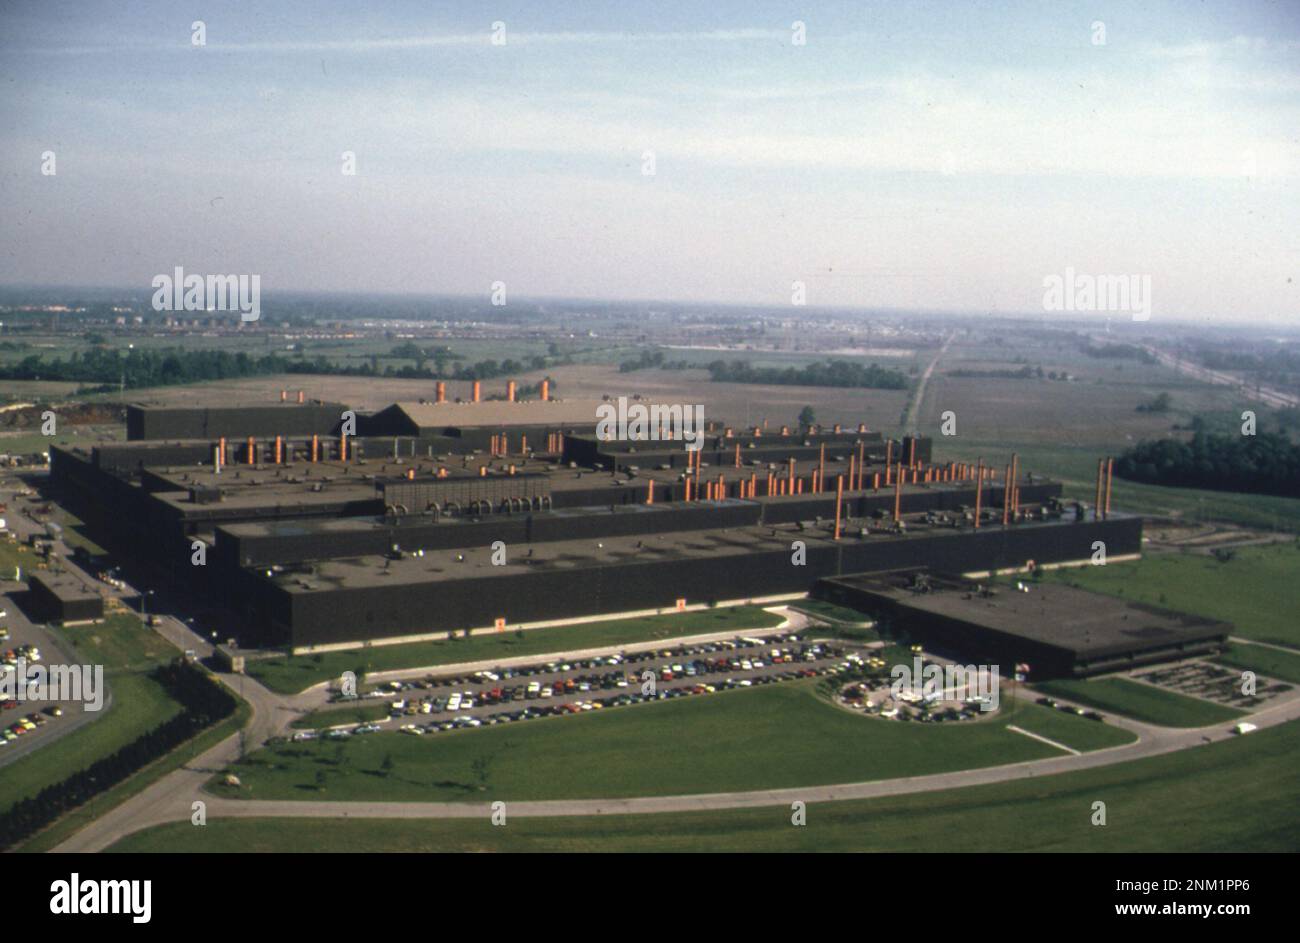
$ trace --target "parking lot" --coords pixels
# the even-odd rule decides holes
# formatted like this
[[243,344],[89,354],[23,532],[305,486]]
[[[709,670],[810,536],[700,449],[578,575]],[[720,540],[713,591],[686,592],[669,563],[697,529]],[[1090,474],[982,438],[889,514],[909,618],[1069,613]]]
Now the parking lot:
[[[0,700],[0,766],[12,762],[60,736],[93,719],[97,714],[87,711],[82,703],[53,704],[45,701],[20,702],[12,699]],[[30,664],[47,665],[51,663],[78,664],[77,660],[46,627],[31,623],[17,606],[10,593],[0,594],[0,610],[5,613],[0,619],[0,672],[12,672],[21,657]],[[7,583],[2,586],[11,592],[17,584]]]
[[[53,704],[41,701],[18,702],[12,699],[0,699],[0,767],[13,762],[94,719],[98,714],[86,711],[82,703]],[[15,601],[15,595],[26,591],[26,584],[13,581],[14,572],[0,573],[0,648],[0,671],[11,671],[21,656],[30,664],[79,664],[75,654],[47,626],[32,623]],[[17,542],[33,533],[41,532],[41,525],[27,514],[28,510],[44,503],[21,482],[8,479],[0,483],[0,505],[5,505],[6,533],[0,533],[0,540]],[[35,566],[40,558],[32,552],[30,565]],[[40,658],[31,657],[34,651]]]
[[388,701],[389,718],[386,722],[343,725],[324,732],[302,731],[294,739],[348,736],[395,729],[415,736],[542,717],[575,714],[831,674],[849,669],[862,660],[855,647],[786,634],[755,638],[741,638],[562,662],[545,662],[460,675],[431,675],[421,680],[388,682],[356,699],[337,699],[334,704],[357,704],[379,699]]

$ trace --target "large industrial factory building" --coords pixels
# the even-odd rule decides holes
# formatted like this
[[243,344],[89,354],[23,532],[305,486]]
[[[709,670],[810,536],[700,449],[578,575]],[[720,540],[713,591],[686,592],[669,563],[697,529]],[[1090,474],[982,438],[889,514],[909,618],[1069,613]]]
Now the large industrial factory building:
[[447,402],[440,383],[435,398],[357,416],[341,404],[299,401],[220,408],[130,407],[127,443],[51,450],[51,482],[116,556],[225,613],[222,631],[246,644],[304,650],[633,611],[650,611],[806,594],[821,579],[920,567],[953,574],[982,573],[1088,560],[1101,540],[1112,560],[1140,552],[1141,520],[1109,511],[1109,482],[1099,475],[1096,507],[1064,503],[1059,483],[1022,473],[1014,457],[1003,464],[938,462],[925,438],[890,439],[864,428],[707,427],[696,451],[662,428],[640,442],[596,437],[598,401],[558,401],[548,395],[518,403],[511,383],[504,400],[490,401]]

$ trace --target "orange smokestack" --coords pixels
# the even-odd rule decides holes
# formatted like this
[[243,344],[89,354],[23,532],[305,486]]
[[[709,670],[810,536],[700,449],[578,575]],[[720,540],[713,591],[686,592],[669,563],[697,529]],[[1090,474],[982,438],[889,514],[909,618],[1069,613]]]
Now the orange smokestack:
[[305,404],[305,395],[304,391],[299,390],[297,394],[297,400],[298,404]]
[[446,385],[444,381],[437,381],[435,389],[435,402],[438,404],[443,404],[446,400]]
[[247,464],[251,465],[254,464],[256,452],[255,447],[255,439],[253,436],[249,436],[247,440]]
[[1108,518],[1110,510],[1111,500],[1111,494],[1113,479],[1113,469],[1114,459],[1107,457],[1107,471],[1105,501],[1105,516]]
[[311,441],[310,456],[310,462],[315,463],[319,461],[319,437],[317,434],[313,434]]
[[225,437],[221,437],[219,440],[219,446],[221,462],[223,466],[228,463],[227,450],[227,442]]
[[1010,463],[1005,467],[1005,477],[1003,491],[1003,526],[1008,525],[1011,507],[1011,486],[1010,481],[1012,472]]
[[541,400],[545,402],[549,400],[549,379],[542,379],[540,386],[540,391],[539,395]]
[[280,402],[287,402],[287,390],[283,389],[280,392]]
[[900,463],[898,474],[895,481],[895,497],[893,513],[893,519],[896,523],[900,519],[902,486],[903,482],[903,471]]
[[734,467],[739,468],[741,467],[741,448],[739,443],[736,443],[735,448]]
[[472,402],[477,403],[481,402],[481,381],[475,379],[472,384]]
[[513,403],[516,399],[516,382],[513,380],[508,380],[506,388],[506,395],[507,401]]
[[841,474],[837,479],[836,503],[835,514],[834,539],[838,541],[840,538],[844,479]]
[[281,464],[283,459],[283,441],[281,436],[277,435],[275,438],[274,453],[274,460],[276,464]]
[[339,455],[340,461],[345,462],[348,460],[348,453],[347,438],[346,434],[341,434],[339,438]]
[[1094,519],[1100,519],[1103,511],[1103,496],[1105,473],[1105,459],[1103,458],[1098,460],[1096,484]]

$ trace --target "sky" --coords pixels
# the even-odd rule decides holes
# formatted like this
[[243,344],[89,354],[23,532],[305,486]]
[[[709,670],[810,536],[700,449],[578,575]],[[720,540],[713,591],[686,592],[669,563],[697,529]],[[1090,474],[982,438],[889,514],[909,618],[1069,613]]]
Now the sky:
[[1152,319],[1300,321],[1300,3],[823,3],[267,2],[0,3],[0,284],[148,286],[159,272],[259,274],[263,290],[482,294],[503,281],[510,295],[789,304],[799,282],[808,305],[1007,313],[1043,311],[1046,278],[1073,274],[1149,277]]

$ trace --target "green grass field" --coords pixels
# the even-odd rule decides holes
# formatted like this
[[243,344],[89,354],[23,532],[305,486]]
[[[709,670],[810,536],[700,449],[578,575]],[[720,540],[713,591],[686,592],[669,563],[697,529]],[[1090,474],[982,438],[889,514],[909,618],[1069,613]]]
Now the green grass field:
[[1226,652],[1213,660],[1219,664],[1240,669],[1253,671],[1258,675],[1300,685],[1300,653],[1295,654],[1263,646],[1240,643],[1231,643]]
[[310,712],[293,721],[291,726],[295,728],[309,729],[313,728],[317,729],[340,725],[382,720],[389,716],[389,709],[387,700],[379,703],[357,703],[346,706],[326,708]]
[[106,756],[177,714],[181,708],[148,674],[155,666],[180,653],[132,615],[118,614],[97,625],[70,627],[59,630],[85,664],[104,665],[106,678],[114,703],[92,722],[5,767],[0,775],[0,809],[8,809],[13,803],[89,765],[93,760]]
[[647,617],[526,630],[521,636],[511,631],[445,640],[383,646],[252,661],[248,665],[248,673],[276,692],[294,694],[320,682],[339,678],[343,671],[352,670],[360,677],[367,672],[494,660],[572,650],[665,640],[687,635],[748,630],[778,626],[782,619],[755,606],[740,606]]
[[1047,694],[1064,698],[1105,711],[1110,711],[1141,721],[1167,727],[1189,728],[1231,722],[1242,716],[1244,712],[1123,678],[1112,677],[1092,680],[1061,680],[1036,684],[1037,688]]
[[[1300,775],[1300,723],[1294,722],[1241,738],[1103,768],[999,784],[881,799],[809,804],[805,827],[792,826],[788,807],[651,815],[556,818],[508,817],[504,828],[490,825],[486,800],[481,820],[350,819],[212,819],[201,829],[184,822],[153,828],[125,838],[110,849],[116,852],[471,852],[695,852],[706,851],[767,852],[935,852],[1048,851],[1085,852],[1294,852],[1300,845]],[[1106,802],[1107,825],[1091,825],[1092,803]]]
[[1057,749],[1004,728],[1010,721],[1030,729],[1043,725],[1066,744],[1092,745],[1104,737],[1108,746],[1131,741],[1130,733],[1080,718],[1055,718],[1050,711],[1023,700],[986,721],[933,725],[882,720],[853,714],[819,698],[811,682],[788,682],[773,686],[478,729],[415,737],[385,732],[338,741],[284,743],[262,749],[233,768],[245,786],[236,790],[213,784],[218,794],[248,798],[417,801],[469,801],[615,797],[763,789],[893,778],[1060,756]]
[[1300,649],[1300,623],[1294,616],[1300,609],[1300,546],[1290,544],[1240,548],[1233,559],[1223,564],[1210,556],[1195,554],[1153,554],[1139,561],[1052,571],[1047,578],[1137,601],[1232,622],[1236,636]]
[[40,557],[29,548],[18,542],[0,538],[0,572],[5,580],[13,580],[16,570],[21,570],[22,580],[27,581],[29,570],[36,567]]

